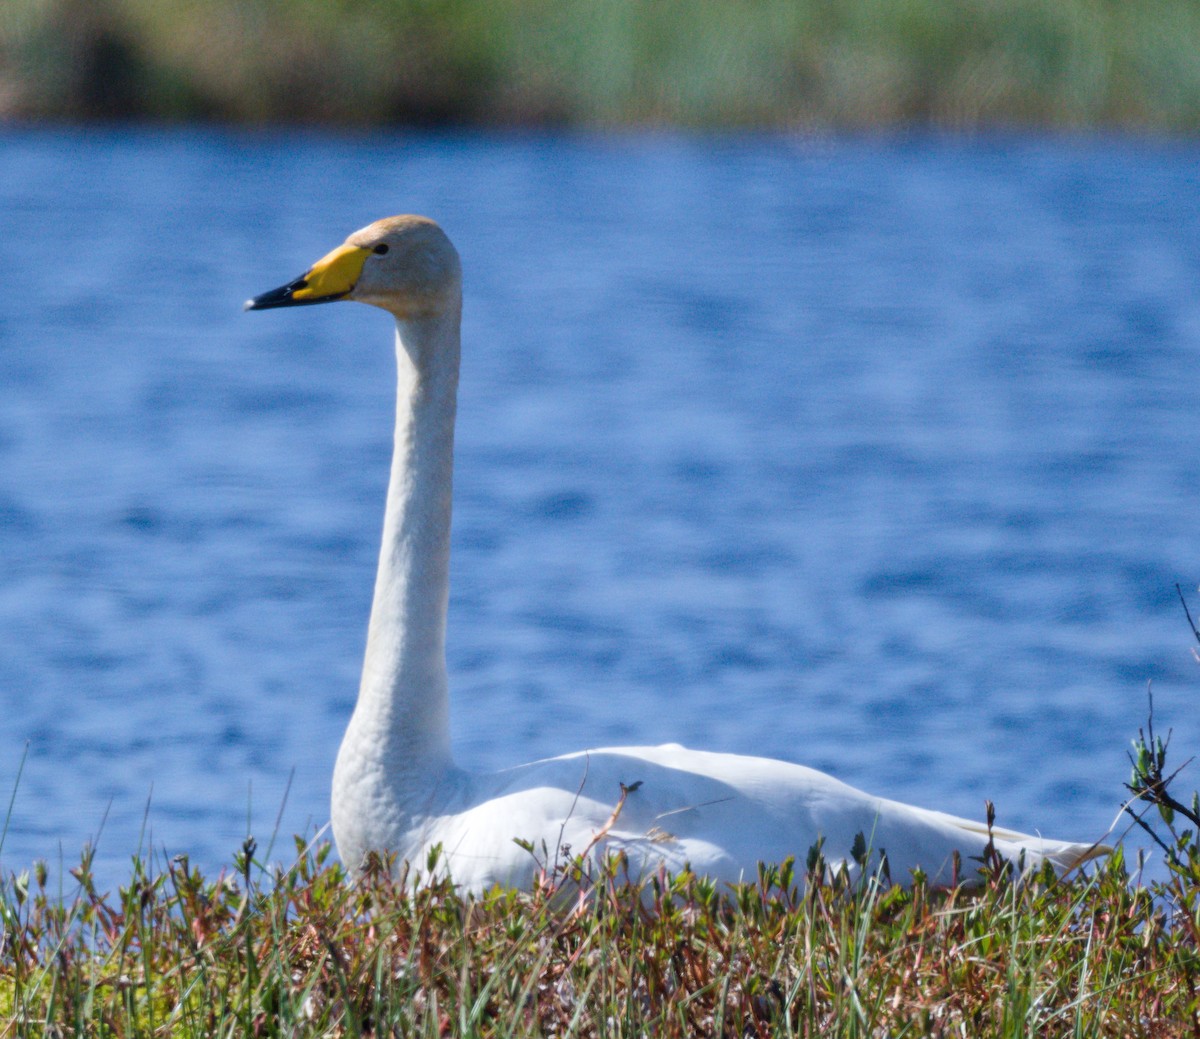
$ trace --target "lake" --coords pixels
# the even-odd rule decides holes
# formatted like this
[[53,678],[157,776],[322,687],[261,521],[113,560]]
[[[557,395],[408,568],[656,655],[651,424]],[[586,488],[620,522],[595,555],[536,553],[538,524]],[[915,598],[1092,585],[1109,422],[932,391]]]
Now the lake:
[[1200,749],[1199,672],[1175,583],[1200,607],[1200,147],[1140,140],[618,136],[352,135],[149,130],[4,131],[0,141],[0,799],[16,793],[0,859],[9,871],[46,858],[56,874],[94,837],[101,880],[119,881],[138,848],[186,855],[208,870],[228,863],[248,831],[278,860],[327,821],[331,765],[356,692],[380,532],[394,399],[390,319],[354,305],[243,315],[241,301],[295,276],[355,229],[383,215],[415,211],[438,218],[460,249],[466,276],[449,645],[456,755],[488,769],[592,745],[668,742],[799,760],[876,793],[978,818],[991,797],[1000,824],[1083,841],[1103,835],[1120,808],[1129,741],[1145,718],[1148,682],[1178,765]]

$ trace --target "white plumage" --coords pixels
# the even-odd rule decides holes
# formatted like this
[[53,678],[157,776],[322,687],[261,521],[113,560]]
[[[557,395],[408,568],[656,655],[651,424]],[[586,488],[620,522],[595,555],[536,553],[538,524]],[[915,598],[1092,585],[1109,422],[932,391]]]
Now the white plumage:
[[[456,250],[435,222],[407,215],[381,220],[357,232],[297,280],[247,302],[248,310],[351,299],[379,306],[395,316],[398,383],[395,441],[380,557],[359,697],[338,755],[333,782],[332,823],[340,854],[350,868],[358,868],[370,852],[390,853],[422,870],[434,845],[442,846],[441,865],[464,890],[479,892],[496,883],[529,888],[538,872],[571,854],[625,852],[633,876],[685,867],[727,881],[754,877],[758,863],[803,857],[820,838],[827,863],[857,868],[852,852],[857,841],[886,856],[893,879],[902,881],[918,866],[936,882],[950,883],[956,852],[968,877],[990,841],[984,824],[872,796],[807,767],[775,760],[689,750],[678,745],[595,749],[488,774],[462,770],[451,759],[444,643],[448,593],[453,441],[460,352],[461,272]],[[1108,849],[994,829],[994,846],[1003,857],[1065,869]]]

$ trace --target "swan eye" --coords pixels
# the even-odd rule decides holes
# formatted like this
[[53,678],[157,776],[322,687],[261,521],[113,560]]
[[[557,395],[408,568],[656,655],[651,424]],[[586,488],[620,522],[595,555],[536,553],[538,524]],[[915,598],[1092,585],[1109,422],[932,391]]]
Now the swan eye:
[[389,250],[389,246],[385,243],[382,243],[374,247],[373,251],[375,254],[382,255],[386,254]]

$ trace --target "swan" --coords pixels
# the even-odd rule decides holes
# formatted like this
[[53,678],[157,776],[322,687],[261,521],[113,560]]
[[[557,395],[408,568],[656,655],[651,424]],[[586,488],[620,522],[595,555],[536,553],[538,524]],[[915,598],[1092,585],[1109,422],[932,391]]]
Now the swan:
[[819,771],[784,761],[687,749],[677,744],[592,749],[490,773],[460,769],[451,755],[445,639],[449,576],[453,445],[460,360],[461,274],[459,255],[442,229],[429,218],[407,215],[380,220],[354,233],[297,279],[245,302],[245,310],[261,310],[353,300],[382,308],[395,318],[398,383],[395,434],[380,554],[358,697],[336,759],[332,789],[332,828],[342,862],[357,872],[371,853],[394,854],[396,862],[448,875],[462,891],[478,893],[497,885],[529,888],[570,854],[590,861],[621,852],[633,878],[685,869],[728,883],[755,877],[759,863],[804,858],[819,841],[826,864],[853,873],[877,851],[899,883],[920,867],[934,884],[947,885],[974,874],[970,858],[984,856],[990,839],[999,855],[1034,868],[1046,861],[1061,872],[1108,850],[1098,845],[1049,840],[867,794]]

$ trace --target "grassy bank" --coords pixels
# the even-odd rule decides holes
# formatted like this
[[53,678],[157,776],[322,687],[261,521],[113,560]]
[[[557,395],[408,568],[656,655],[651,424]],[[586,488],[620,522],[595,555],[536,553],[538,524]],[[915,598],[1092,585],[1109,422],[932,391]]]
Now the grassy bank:
[[652,0],[365,0],[353,4],[300,0],[7,0],[0,24],[0,117],[212,119],[255,124],[282,121],[360,126],[410,124],[770,126],[785,128],[1026,125],[1065,128],[1112,126],[1194,132],[1200,125],[1200,4],[1188,0],[833,0],[733,0],[709,5]]
[[1196,902],[1165,904],[1130,884],[1119,855],[1090,877],[1063,883],[1046,876],[1020,885],[985,871],[983,887],[974,893],[810,883],[774,870],[725,899],[693,876],[651,887],[648,900],[622,884],[601,882],[584,904],[567,908],[543,893],[462,900],[443,885],[407,895],[380,873],[352,884],[319,853],[267,883],[245,860],[228,876],[204,879],[177,861],[155,876],[138,864],[127,887],[109,897],[95,892],[83,867],[79,893],[66,904],[47,896],[34,878],[15,878],[3,890],[5,943],[0,953],[0,1035],[7,1036],[638,1036],[1168,1036],[1196,1034],[1200,964],[1196,941]]

